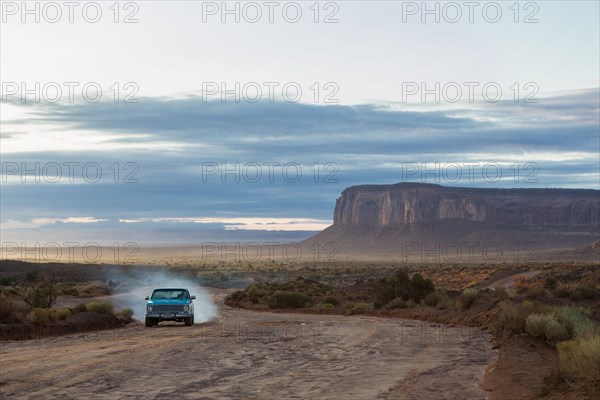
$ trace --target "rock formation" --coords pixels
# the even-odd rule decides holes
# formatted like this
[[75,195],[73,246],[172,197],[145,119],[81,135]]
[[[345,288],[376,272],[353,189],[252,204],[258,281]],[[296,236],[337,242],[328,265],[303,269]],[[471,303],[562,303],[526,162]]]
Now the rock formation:
[[443,252],[449,245],[460,252],[471,251],[473,242],[482,248],[491,243],[505,254],[511,250],[520,257],[523,249],[529,248],[529,253],[539,255],[544,250],[573,249],[600,239],[600,191],[588,189],[509,189],[444,187],[439,185],[415,183],[400,183],[392,185],[364,185],[351,187],[343,191],[336,203],[333,225],[302,243],[313,246],[317,243],[335,243],[340,253],[359,254],[382,254],[405,252],[407,248],[416,249],[420,252],[433,250]]
[[395,226],[400,227],[438,224],[448,220],[458,220],[497,224],[507,226],[540,226],[584,230],[597,230],[600,223],[600,191],[575,189],[500,189],[444,187],[430,184],[401,183],[393,185],[368,185],[356,186],[346,189],[336,203],[334,218],[334,225],[366,225],[374,227]]

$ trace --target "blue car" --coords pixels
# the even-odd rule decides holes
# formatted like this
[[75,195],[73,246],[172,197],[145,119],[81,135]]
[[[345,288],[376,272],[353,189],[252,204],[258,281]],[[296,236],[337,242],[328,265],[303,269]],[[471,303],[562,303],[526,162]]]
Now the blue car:
[[147,301],[145,317],[145,327],[151,327],[157,325],[162,321],[170,321],[185,322],[185,326],[191,326],[194,322],[194,306],[193,301],[196,297],[190,295],[189,290],[182,288],[159,288],[154,290],[150,297],[144,297]]

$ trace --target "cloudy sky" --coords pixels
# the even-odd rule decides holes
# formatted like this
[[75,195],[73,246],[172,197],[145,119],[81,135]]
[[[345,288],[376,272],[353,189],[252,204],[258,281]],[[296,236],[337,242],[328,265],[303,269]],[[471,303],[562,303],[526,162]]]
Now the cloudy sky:
[[461,2],[374,2],[353,1],[321,2],[212,2],[143,1],[139,2],[80,2],[70,10],[62,3],[2,2],[0,66],[2,84],[1,135],[2,179],[1,204],[2,242],[63,240],[106,242],[129,240],[144,243],[190,243],[214,240],[296,240],[330,225],[336,198],[344,188],[357,184],[414,181],[472,187],[540,187],[599,188],[600,114],[599,108],[600,10],[597,1],[479,2],[470,9]]

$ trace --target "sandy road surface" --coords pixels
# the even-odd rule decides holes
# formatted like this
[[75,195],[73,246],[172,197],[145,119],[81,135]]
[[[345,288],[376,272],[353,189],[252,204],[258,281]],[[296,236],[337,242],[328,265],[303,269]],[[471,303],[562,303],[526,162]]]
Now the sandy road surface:
[[484,399],[485,394],[478,386],[485,368],[495,356],[485,335],[477,329],[451,327],[423,322],[355,316],[350,317],[280,313],[262,313],[232,309],[222,305],[223,292],[212,291],[220,304],[219,320],[190,327],[166,323],[154,328],[136,326],[121,330],[46,339],[3,343],[0,350],[0,398],[82,399],[178,398],[193,399]]

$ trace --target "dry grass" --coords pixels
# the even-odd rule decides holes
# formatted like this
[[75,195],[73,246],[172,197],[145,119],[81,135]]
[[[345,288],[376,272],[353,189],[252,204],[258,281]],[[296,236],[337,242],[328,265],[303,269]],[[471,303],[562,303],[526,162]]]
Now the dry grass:
[[560,369],[564,376],[571,386],[589,393],[596,393],[600,392],[600,336],[596,335],[591,337],[578,339],[559,343],[557,347],[560,363]]

